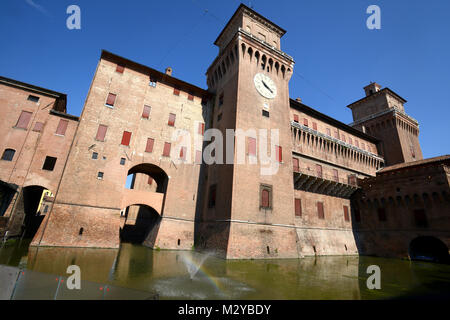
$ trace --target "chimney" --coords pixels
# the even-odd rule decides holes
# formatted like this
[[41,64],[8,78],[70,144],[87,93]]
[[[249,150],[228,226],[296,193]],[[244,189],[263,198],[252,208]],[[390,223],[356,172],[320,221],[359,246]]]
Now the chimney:
[[367,86],[365,87],[364,88],[366,96],[369,96],[379,91],[380,91],[381,87],[379,84],[372,82]]
[[165,74],[171,76],[172,76],[172,68],[171,67],[167,67],[165,70]]
[[302,103],[302,99],[298,97],[296,99],[297,102]]

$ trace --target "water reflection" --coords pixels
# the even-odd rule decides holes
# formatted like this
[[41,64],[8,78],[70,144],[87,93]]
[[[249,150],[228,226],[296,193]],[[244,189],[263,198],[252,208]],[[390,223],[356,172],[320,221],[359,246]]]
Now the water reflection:
[[[74,264],[80,266],[83,281],[87,281],[149,292],[157,292],[160,299],[343,299],[347,300],[399,298],[425,295],[435,297],[442,297],[450,293],[450,266],[430,263],[368,257],[323,257],[286,260],[245,260],[227,261],[200,253],[176,251],[154,251],[143,246],[123,243],[119,250],[71,248],[31,248],[26,252],[27,242],[0,249],[0,264],[19,265],[40,273],[67,276],[66,272],[67,266]],[[366,282],[369,275],[366,271],[369,265],[379,265],[381,270],[381,290],[367,290]]]

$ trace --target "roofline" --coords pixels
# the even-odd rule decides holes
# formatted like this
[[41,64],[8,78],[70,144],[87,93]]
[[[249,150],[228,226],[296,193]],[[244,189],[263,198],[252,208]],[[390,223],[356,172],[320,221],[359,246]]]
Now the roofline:
[[101,59],[103,59],[115,62],[119,62],[123,63],[127,67],[133,67],[138,69],[145,70],[152,76],[155,76],[156,80],[174,85],[176,87],[182,87],[186,89],[185,92],[190,92],[195,93],[203,98],[208,98],[212,97],[211,93],[204,89],[179,79],[166,74],[157,70],[136,62],[110,52],[106,50],[102,49],[101,54]]
[[406,103],[407,101],[407,100],[403,98],[389,88],[387,86],[379,91],[368,96],[362,98],[346,106],[351,109],[351,107],[363,101],[364,100],[374,96],[379,95],[383,92],[386,91],[397,98],[403,102],[401,103]]
[[72,120],[77,121],[79,121],[79,117],[74,115],[69,114],[64,112],[56,111],[58,110],[51,109],[50,112],[50,114],[52,114],[56,116],[58,116]]
[[27,83],[1,76],[0,77],[0,84],[8,85],[35,93],[51,97],[56,99],[57,100],[63,100],[64,110],[67,110],[67,94],[58,92],[41,87]]
[[413,161],[414,162],[409,162],[397,164],[395,164],[391,166],[385,167],[379,171],[377,172],[377,176],[380,175],[390,173],[394,171],[398,171],[407,170],[416,167],[421,167],[431,165],[438,163],[446,163],[450,164],[450,155],[441,155],[443,156],[439,156],[431,158]]
[[249,11],[253,14],[264,20],[268,22],[281,31],[282,35],[286,34],[286,30],[280,27],[279,26],[252,9],[245,5],[246,4],[241,3],[233,15],[228,21],[215,41],[214,44],[217,45],[218,40],[219,40],[231,22],[242,8],[243,8]]
[[335,119],[320,112],[315,109],[295,100],[290,97],[290,106],[296,109],[312,115],[319,119],[331,124],[337,127],[347,131],[347,132],[376,144],[382,141],[378,139],[365,133],[346,124]]

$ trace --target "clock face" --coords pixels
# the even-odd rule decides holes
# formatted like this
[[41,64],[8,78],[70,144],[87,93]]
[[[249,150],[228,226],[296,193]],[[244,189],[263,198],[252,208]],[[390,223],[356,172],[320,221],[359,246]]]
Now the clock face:
[[275,84],[273,80],[268,76],[262,73],[259,73],[255,75],[254,79],[254,83],[257,90],[262,96],[266,98],[271,99],[275,98],[277,94],[277,89]]

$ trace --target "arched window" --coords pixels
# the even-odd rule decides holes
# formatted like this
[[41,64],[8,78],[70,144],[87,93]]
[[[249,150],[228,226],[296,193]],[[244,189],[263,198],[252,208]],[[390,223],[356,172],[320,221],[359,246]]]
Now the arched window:
[[262,185],[264,184],[260,185],[260,208],[263,209],[272,209],[272,187],[268,185]]
[[10,161],[12,161],[14,157],[15,153],[15,150],[11,149],[5,149],[5,150],[2,156],[1,160]]

